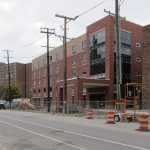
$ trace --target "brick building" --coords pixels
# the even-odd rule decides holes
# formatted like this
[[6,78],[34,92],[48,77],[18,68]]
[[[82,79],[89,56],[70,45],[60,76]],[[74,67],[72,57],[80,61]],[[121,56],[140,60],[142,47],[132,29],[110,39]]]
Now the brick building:
[[146,25],[148,26],[144,26],[143,31],[144,39],[143,46],[144,44],[142,55],[142,63],[143,61],[142,66],[142,100],[146,103],[143,103],[145,108],[146,107],[149,105],[147,102],[150,102],[150,25]]
[[[32,67],[31,63],[25,64],[14,62],[16,63],[10,63],[10,76],[11,84],[16,84],[19,88],[20,95],[23,97],[30,98],[31,98],[31,82],[32,80],[31,75],[31,71]],[[0,81],[1,91],[3,87],[3,86],[8,85],[8,69],[7,64],[3,63],[1,63],[0,66]]]
[[[75,103],[79,101],[89,102],[88,103],[91,107],[95,107],[95,102],[106,101],[110,101],[115,99],[116,95],[116,88],[115,83],[116,81],[115,68],[115,19],[113,16],[108,16],[92,24],[87,27],[86,34],[79,37],[67,43],[67,89],[68,93],[67,98],[71,103]],[[130,82],[134,82],[141,83],[141,75],[142,71],[141,66],[141,55],[143,36],[143,27],[134,23],[127,21],[121,21],[121,42],[122,74],[122,78],[123,84]],[[58,102],[60,106],[63,105],[63,60],[63,45],[50,52],[50,65],[51,93],[51,97],[53,102]],[[43,105],[47,98],[46,59],[46,54],[37,58],[32,61],[32,73],[33,77],[32,90],[32,97],[36,103]],[[110,107],[110,105],[106,105],[105,107]]]

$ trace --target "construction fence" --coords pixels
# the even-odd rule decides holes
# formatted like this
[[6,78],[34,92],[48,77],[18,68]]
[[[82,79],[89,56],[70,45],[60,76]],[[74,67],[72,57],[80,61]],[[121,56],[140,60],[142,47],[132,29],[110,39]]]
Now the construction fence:
[[[115,100],[105,101],[75,101],[69,100],[64,102],[62,101],[51,101],[49,104],[50,108],[50,112],[54,114],[55,113],[72,115],[79,116],[86,116],[87,114],[87,110],[90,108],[92,108],[93,112],[93,118],[104,118],[109,110],[115,110]],[[27,102],[23,101],[21,102],[23,103],[17,102],[12,102],[11,107],[11,109],[18,110],[29,111],[42,112],[47,113],[48,111],[48,101],[42,102],[44,103],[34,103],[34,101]],[[148,113],[150,110],[150,102],[148,101],[142,102],[142,106],[144,106],[145,107],[141,110],[140,110],[141,108],[139,105],[139,103],[133,103],[133,101],[126,101],[126,110],[132,112],[130,113],[135,113],[135,111],[144,111],[146,110]],[[10,108],[9,104],[8,102],[6,108]],[[136,107],[136,108],[134,107],[135,105]]]

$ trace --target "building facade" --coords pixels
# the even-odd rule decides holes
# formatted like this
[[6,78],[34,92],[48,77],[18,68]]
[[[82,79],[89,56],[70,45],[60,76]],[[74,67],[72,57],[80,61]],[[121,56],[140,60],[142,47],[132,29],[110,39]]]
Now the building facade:
[[[67,100],[71,103],[77,103],[81,100],[85,105],[89,105],[94,108],[97,102],[104,101],[113,101],[116,97],[116,62],[115,33],[115,18],[110,15],[88,26],[86,30],[86,34],[72,40],[67,43]],[[121,42],[122,81],[122,85],[132,82],[141,83],[142,76],[141,50],[142,52],[143,47],[142,43],[143,39],[143,27],[134,23],[122,19],[121,24],[121,32],[120,36]],[[52,102],[57,103],[59,106],[63,104],[63,45],[57,48],[50,51],[50,79],[51,83],[50,88],[51,98]],[[33,78],[32,85],[32,98],[38,105],[43,105],[47,99],[47,84],[46,61],[46,54],[37,58],[32,61],[32,74]],[[109,103],[104,107],[111,107],[113,103]]]
[[142,63],[143,61],[142,66],[142,99],[144,103],[143,102],[144,107],[148,108],[149,105],[150,107],[150,91],[149,93],[150,87],[150,25],[146,25],[148,26],[144,26],[143,31],[144,39],[143,46],[144,44],[142,55]]
[[[25,64],[14,62],[16,63],[10,63],[10,81],[11,85],[16,84],[18,86],[20,95],[23,97],[27,98],[31,98],[31,79],[32,81],[31,75],[31,71],[32,67],[31,63]],[[9,81],[8,74],[8,68],[7,64],[3,63],[1,63],[0,70],[0,81],[1,91],[4,86],[8,85]]]

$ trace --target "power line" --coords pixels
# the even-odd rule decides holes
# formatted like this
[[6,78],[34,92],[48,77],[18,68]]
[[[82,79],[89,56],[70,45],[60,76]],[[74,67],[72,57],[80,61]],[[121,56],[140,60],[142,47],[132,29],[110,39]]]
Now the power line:
[[124,0],[121,1],[121,0],[120,1],[120,5],[119,3],[120,7],[123,5]]
[[45,34],[44,36],[43,36],[32,42],[23,46],[22,48],[24,48],[32,45],[40,40],[46,36]]
[[78,15],[77,14],[77,18],[78,18],[83,15],[89,12],[99,6],[103,3],[105,2],[105,0],[101,2],[87,10]]

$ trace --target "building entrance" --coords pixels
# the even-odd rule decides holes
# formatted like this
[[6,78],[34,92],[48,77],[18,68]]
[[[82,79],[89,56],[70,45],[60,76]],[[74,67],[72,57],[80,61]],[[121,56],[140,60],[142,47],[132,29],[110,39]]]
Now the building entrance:
[[101,108],[105,108],[105,102],[104,104],[105,98],[105,94],[90,94],[89,105],[91,108],[95,108],[96,109]]

